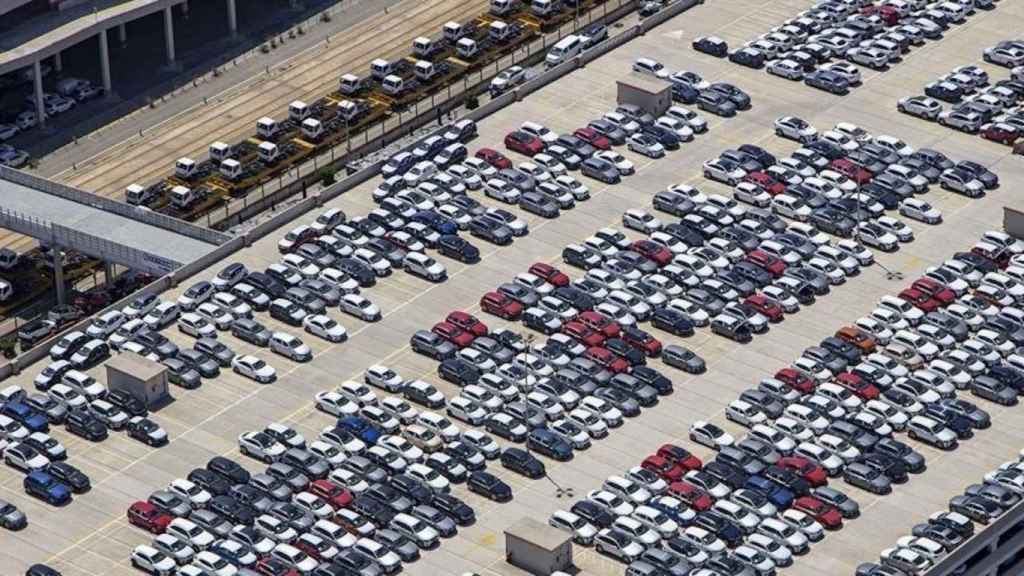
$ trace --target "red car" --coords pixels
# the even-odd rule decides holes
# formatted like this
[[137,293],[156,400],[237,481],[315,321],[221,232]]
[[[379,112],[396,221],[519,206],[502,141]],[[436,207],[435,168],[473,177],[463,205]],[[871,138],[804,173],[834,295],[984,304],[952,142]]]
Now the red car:
[[697,512],[708,510],[712,505],[713,501],[709,494],[702,489],[687,482],[683,481],[678,481],[670,484],[668,488],[668,494],[677,498],[688,504],[692,508]]
[[535,136],[522,131],[517,130],[507,134],[504,140],[505,147],[515,152],[530,156],[540,153],[544,150],[545,146],[543,141]]
[[992,141],[1006,145],[1013,145],[1021,136],[1021,132],[1013,126],[1003,123],[995,123],[984,126],[980,132],[981,137],[986,139]]
[[578,321],[568,321],[562,327],[561,332],[573,338],[585,346],[589,347],[600,346],[605,341],[605,337],[599,332]]
[[805,394],[812,393],[816,387],[814,380],[808,376],[792,368],[784,368],[775,373],[774,378],[781,381],[800,393]]
[[511,169],[513,166],[510,160],[500,152],[490,148],[481,148],[475,153],[475,157],[483,160],[498,170],[505,169]]
[[487,326],[472,315],[462,311],[453,311],[446,317],[445,321],[471,333],[476,337],[480,337],[488,335],[489,331]]
[[746,254],[745,260],[754,264],[763,269],[777,279],[783,274],[786,268],[785,263],[779,258],[773,255],[767,253],[759,249],[755,249]]
[[840,372],[835,378],[836,383],[845,388],[858,397],[865,401],[878,398],[880,394],[880,390],[873,384],[850,372]]
[[758,293],[750,296],[745,299],[743,303],[749,306],[754,310],[767,318],[769,322],[776,323],[784,320],[784,314],[782,309],[779,305],[772,301],[762,294]]
[[614,374],[622,373],[628,370],[630,366],[626,360],[607,349],[599,346],[594,346],[589,348],[584,352],[584,356]]
[[898,24],[900,20],[900,15],[898,10],[893,5],[884,5],[880,6],[874,5],[868,5],[861,9],[861,14],[867,16],[876,15],[880,17],[886,26],[894,26]]
[[865,184],[871,180],[872,174],[862,167],[847,159],[843,158],[834,159],[830,164],[830,168],[835,171],[840,173],[860,185]]
[[127,516],[129,523],[144,529],[154,534],[162,534],[173,519],[173,517],[163,512],[151,503],[143,501],[137,501],[131,505],[127,511]]
[[492,314],[501,318],[508,320],[516,319],[523,313],[523,305],[502,293],[494,291],[486,293],[481,299],[480,302],[481,309],[486,313]]
[[899,298],[906,300],[925,313],[937,310],[940,306],[940,303],[927,294],[916,289],[912,288],[908,288],[901,291],[898,295]]
[[328,480],[321,479],[313,481],[310,485],[309,491],[313,494],[323,499],[335,509],[346,507],[351,504],[353,497],[350,491]]
[[664,480],[669,483],[675,482],[681,480],[686,471],[681,467],[670,461],[658,455],[651,455],[642,460],[641,467],[654,473]]
[[657,451],[656,455],[670,461],[683,469],[687,472],[693,470],[701,470],[703,465],[702,461],[687,450],[677,445],[667,443],[660,446]]
[[634,327],[623,328],[621,335],[621,339],[631,346],[643,352],[647,357],[655,357],[661,354],[662,348],[662,343],[648,332]]
[[608,138],[589,127],[584,127],[576,130],[573,135],[599,150],[609,150],[611,147],[611,143]]
[[954,302],[956,297],[955,293],[939,282],[930,278],[921,278],[912,283],[911,287],[930,296],[944,306],[948,305]]
[[829,530],[837,530],[843,527],[842,514],[834,507],[812,496],[804,496],[795,500],[793,504],[793,508],[804,512],[816,520],[825,528]]
[[759,171],[755,171],[747,174],[742,180],[759,186],[772,196],[775,196],[786,192],[786,186],[765,172]]
[[636,240],[630,244],[628,249],[638,253],[650,260],[654,262],[660,267],[665,266],[671,262],[673,258],[673,254],[669,249],[662,245],[650,240]]
[[998,249],[995,251],[988,250],[986,247],[977,245],[972,248],[970,252],[974,254],[988,259],[1001,269],[1005,269],[1008,265],[1011,256],[1008,250],[1002,249]]
[[570,278],[564,273],[549,264],[541,262],[536,262],[529,267],[528,272],[537,276],[553,286],[558,287],[567,286],[570,282]]
[[778,461],[777,466],[791,470],[802,477],[813,487],[824,486],[827,482],[827,473],[821,466],[805,458],[798,456],[783,457]]
[[434,333],[460,348],[463,348],[471,344],[475,338],[473,334],[447,322],[439,322],[433,326],[432,331]]
[[608,338],[614,338],[619,336],[621,329],[618,323],[600,313],[593,311],[584,311],[577,316],[576,320],[582,323],[590,328],[599,332]]

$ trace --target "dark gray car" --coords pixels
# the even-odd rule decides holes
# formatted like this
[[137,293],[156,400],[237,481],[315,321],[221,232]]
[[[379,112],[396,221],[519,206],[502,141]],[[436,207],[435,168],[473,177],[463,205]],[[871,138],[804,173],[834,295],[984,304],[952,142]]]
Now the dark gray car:
[[274,462],[267,468],[266,473],[289,486],[293,492],[304,490],[311,480],[297,467],[281,462]]
[[268,346],[271,335],[270,331],[260,323],[253,319],[238,319],[232,324],[231,331],[233,336],[254,345],[262,347]]
[[174,358],[168,358],[161,361],[166,369],[168,381],[187,389],[195,389],[201,385],[201,377],[198,371],[194,369],[181,360]]
[[320,279],[305,279],[300,283],[299,287],[308,290],[325,302],[327,306],[336,306],[340,303],[341,294],[337,287],[332,284]]
[[520,303],[524,307],[528,308],[536,305],[539,300],[539,296],[535,291],[531,289],[516,283],[504,283],[498,286],[497,291]]
[[[213,338],[200,338],[194,345],[195,350],[204,354],[215,360],[220,367],[229,367],[233,358],[235,357],[235,352],[223,343]],[[236,320],[236,326],[239,321]],[[269,332],[267,338],[269,341]]]
[[880,470],[876,468],[860,462],[852,462],[846,466],[843,472],[843,477],[846,482],[852,485],[876,494],[887,494],[892,491],[891,480]]
[[220,367],[217,361],[202,352],[195,349],[183,349],[178,353],[177,358],[191,368],[197,371],[203,378],[212,378],[218,376],[220,372]]
[[211,510],[203,509],[193,511],[189,519],[200,527],[206,530],[218,538],[226,538],[231,532],[234,526],[226,518]]
[[326,477],[331,468],[326,461],[307,450],[299,448],[291,448],[282,455],[281,461],[302,471],[305,476],[315,479],[320,479]]
[[25,514],[15,506],[8,501],[0,499],[0,526],[10,530],[19,530],[27,526],[27,518]]
[[749,403],[759,408],[770,418],[775,419],[782,415],[784,408],[784,404],[772,395],[757,389],[748,389],[740,394],[740,399]]
[[822,295],[827,294],[830,290],[830,285],[827,277],[823,274],[813,269],[802,266],[797,266],[786,269],[784,275],[807,283],[817,295]]
[[280,502],[272,506],[268,513],[287,523],[301,533],[309,530],[315,522],[314,516],[291,502]]
[[697,374],[704,372],[706,368],[704,360],[694,352],[685,347],[673,344],[664,347],[662,353],[662,360],[669,365],[683,370],[690,373]]
[[860,508],[858,503],[843,492],[827,486],[822,486],[814,489],[814,495],[823,501],[835,507],[840,511],[844,518],[851,519],[860,516]]
[[821,364],[834,374],[841,372],[847,367],[847,361],[843,358],[833,353],[829,350],[820,346],[812,346],[807,348],[803,352],[803,356],[813,359]]
[[266,494],[271,498],[278,501],[287,501],[291,499],[292,489],[287,485],[270,475],[263,473],[258,473],[251,476],[249,483],[250,485]]
[[172,492],[165,490],[158,490],[149,496],[148,501],[162,511],[176,517],[187,518],[192,510],[191,505],[186,501]]
[[515,353],[510,348],[506,347],[496,340],[488,336],[480,337],[474,339],[470,346],[473,348],[482,352],[492,359],[496,364],[500,365],[511,361]]

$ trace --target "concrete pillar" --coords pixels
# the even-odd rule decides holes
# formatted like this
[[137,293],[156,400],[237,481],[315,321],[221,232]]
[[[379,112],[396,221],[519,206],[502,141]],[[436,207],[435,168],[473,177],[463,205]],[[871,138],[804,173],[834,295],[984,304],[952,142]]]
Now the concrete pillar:
[[226,0],[227,4],[228,27],[231,35],[233,37],[237,35],[237,21],[236,4],[235,0]]
[[100,52],[101,78],[105,96],[109,97],[112,93],[110,66],[110,60],[107,33],[107,29],[102,29],[98,35],[99,48]]
[[66,303],[66,291],[63,267],[63,249],[54,245],[51,250],[53,257],[55,276],[55,280],[56,296],[58,305],[62,305]]
[[164,10],[164,25],[167,59],[168,65],[174,65],[176,60],[175,53],[173,19],[172,6],[168,5]]
[[45,109],[43,99],[42,73],[40,60],[33,61],[33,72],[34,92],[36,107],[37,120],[40,127],[45,127],[46,121]]
[[55,72],[60,73],[63,69],[62,60],[62,56],[60,50],[54,54],[53,58],[54,64],[54,68]]
[[127,36],[126,23],[121,23],[118,27],[118,33],[119,41],[122,46],[127,44]]
[[108,261],[104,261],[104,277],[105,285],[109,287],[113,284],[115,277],[114,265]]

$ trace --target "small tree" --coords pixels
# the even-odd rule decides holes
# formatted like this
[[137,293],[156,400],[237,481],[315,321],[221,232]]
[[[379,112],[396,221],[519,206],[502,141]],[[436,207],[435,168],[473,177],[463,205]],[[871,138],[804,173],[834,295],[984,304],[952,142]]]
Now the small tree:
[[320,171],[320,177],[321,185],[325,187],[332,185],[336,182],[336,173],[333,169],[329,168],[325,168]]

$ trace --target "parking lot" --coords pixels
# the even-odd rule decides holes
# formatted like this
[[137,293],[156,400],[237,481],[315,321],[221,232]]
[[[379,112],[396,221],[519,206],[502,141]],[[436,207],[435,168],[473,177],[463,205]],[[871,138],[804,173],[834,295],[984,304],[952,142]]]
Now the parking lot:
[[[469,147],[499,147],[504,135],[528,118],[567,133],[615,106],[615,80],[629,76],[632,62],[640,55],[657,59],[669,68],[693,70],[709,80],[732,82],[752,95],[753,109],[726,120],[707,115],[711,130],[662,159],[652,161],[623,151],[637,166],[637,174],[610,188],[586,179],[594,197],[551,221],[525,215],[531,234],[504,248],[480,242],[482,262],[468,267],[444,258],[450,279],[436,286],[399,271],[363,292],[384,311],[382,321],[368,325],[333,310],[330,314],[349,330],[349,341],[331,345],[304,334],[315,355],[312,362],[299,365],[225,335],[222,339],[238,352],[254,352],[278,369],[278,381],[265,387],[226,372],[195,390],[172,389],[177,401],[153,415],[172,437],[170,446],[153,450],[117,434],[96,445],[57,431],[76,464],[92,477],[94,489],[64,509],[49,508],[23,495],[20,474],[4,467],[0,475],[0,495],[27,510],[30,524],[26,531],[3,534],[0,564],[22,571],[27,563],[49,560],[66,574],[127,574],[129,548],[148,539],[124,520],[126,506],[220,453],[238,458],[254,471],[253,461],[237,455],[236,435],[276,421],[292,424],[309,439],[331,420],[313,409],[313,394],[360,376],[370,364],[388,364],[406,379],[423,378],[452,398],[458,389],[436,377],[436,363],[407,349],[408,337],[459,308],[476,313],[479,296],[537,261],[559,263],[562,246],[582,240],[601,227],[619,224],[624,209],[650,206],[650,196],[672,184],[691,183],[708,192],[729,193],[728,188],[700,177],[700,164],[725,149],[751,142],[783,156],[796,146],[773,135],[771,123],[781,115],[797,114],[823,130],[842,120],[901,138],[914,147],[933,147],[956,159],[971,159],[993,168],[1004,184],[977,201],[933,188],[926,198],[943,212],[945,223],[934,228],[911,222],[917,239],[893,254],[875,253],[878,262],[906,279],[891,281],[876,265],[743,347],[701,329],[683,343],[706,358],[708,373],[695,377],[652,362],[673,379],[676,392],[563,465],[547,461],[550,478],[581,497],[610,475],[623,472],[664,442],[676,441],[706,459],[710,452],[686,440],[688,426],[697,419],[713,420],[739,436],[741,429],[724,421],[723,408],[743,390],[796,358],[801,350],[870,311],[881,294],[896,294],[927,267],[971,246],[984,230],[1001,229],[1003,205],[1022,206],[1012,195],[1024,181],[1024,165],[1007,148],[896,113],[894,101],[972,55],[1024,28],[1024,8],[1004,0],[995,12],[979,14],[943,38],[914,51],[900,66],[883,75],[865,73],[865,86],[846,97],[836,97],[691,51],[688,44],[696,35],[714,33],[731,42],[750,39],[807,6],[804,2],[759,3],[744,0],[727,4],[711,0],[481,123],[479,136]],[[865,513],[785,570],[791,574],[848,574],[860,562],[869,560],[975,479],[1015,455],[1024,443],[1022,408],[991,408],[995,425],[952,453],[922,447],[929,469],[889,496],[878,498],[851,489]],[[489,469],[511,484],[515,498],[510,504],[495,504],[457,490],[476,510],[479,521],[405,569],[409,574],[521,573],[503,563],[504,529],[524,514],[544,521],[553,510],[570,506],[573,499],[557,497],[554,485],[545,480],[528,480],[493,465]],[[251,269],[261,269],[279,258],[275,243],[286,230],[278,230],[236,256]],[[373,181],[333,202],[351,216],[371,211]],[[578,548],[577,564],[590,574],[622,574],[622,565]],[[40,366],[11,380],[29,389]],[[191,340],[172,327],[163,332],[181,346]],[[260,313],[260,320],[273,329],[298,332]],[[490,316],[483,318],[492,329],[504,325]],[[658,331],[666,343],[681,341]],[[212,278],[219,266],[196,278]]]

